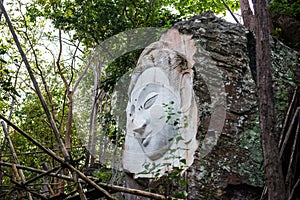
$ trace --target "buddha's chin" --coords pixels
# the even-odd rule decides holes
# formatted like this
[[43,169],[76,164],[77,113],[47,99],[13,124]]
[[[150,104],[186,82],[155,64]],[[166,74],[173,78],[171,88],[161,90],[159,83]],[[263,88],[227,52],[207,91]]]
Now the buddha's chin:
[[157,137],[157,135],[155,136],[150,137],[152,138],[148,138],[144,139],[148,141],[144,141],[145,147],[142,143],[141,146],[145,154],[148,158],[152,160],[156,160],[160,158],[167,152],[170,147],[172,142],[170,142],[168,138],[162,137]]
[[156,160],[160,158],[165,154],[168,149],[168,148],[161,149],[157,151],[153,151],[149,152],[145,151],[143,147],[143,151],[144,150],[146,156],[150,159],[154,161],[155,160]]

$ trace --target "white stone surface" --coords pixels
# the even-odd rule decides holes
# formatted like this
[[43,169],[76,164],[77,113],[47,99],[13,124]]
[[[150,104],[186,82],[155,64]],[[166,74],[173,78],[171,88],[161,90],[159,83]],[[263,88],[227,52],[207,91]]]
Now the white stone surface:
[[160,41],[156,42],[152,44],[144,50],[132,75],[130,85],[128,90],[129,100],[127,107],[127,117],[126,132],[123,154],[123,167],[125,171],[135,174],[134,177],[152,178],[163,175],[167,171],[171,171],[173,166],[180,167],[184,170],[193,163],[194,153],[198,146],[196,138],[198,118],[193,88],[191,67],[194,63],[192,57],[196,49],[190,36],[180,35],[177,30],[171,29],[161,37]]

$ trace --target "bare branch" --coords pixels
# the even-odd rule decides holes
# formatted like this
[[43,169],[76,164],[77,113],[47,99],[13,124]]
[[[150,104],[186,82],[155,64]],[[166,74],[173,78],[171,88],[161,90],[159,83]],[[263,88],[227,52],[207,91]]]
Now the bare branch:
[[116,199],[109,194],[109,193],[94,182],[89,178],[87,177],[81,172],[68,162],[67,162],[62,158],[58,156],[52,151],[51,150],[46,148],[43,146],[38,142],[31,137],[26,133],[19,128],[8,120],[2,115],[0,113],[0,118],[2,119],[10,126],[22,135],[31,142],[44,151],[50,156],[60,163],[65,167],[72,171],[72,172],[76,172],[80,178],[104,194],[108,199],[114,199],[112,200]]
[[46,80],[43,72],[39,65],[38,57],[34,48],[34,46],[27,32],[28,30],[27,22],[25,17],[21,10],[22,10],[20,5],[20,9],[22,17],[24,22],[25,30],[23,33],[25,34],[26,39],[28,42],[31,50],[34,56],[35,64],[36,67],[39,73],[39,77],[40,76],[45,90],[47,95],[47,97],[50,103],[51,109],[52,112],[51,112],[54,119],[55,120],[54,104],[52,99],[52,95],[51,94]]
[[229,7],[225,1],[226,0],[222,0],[222,1],[226,8],[230,13],[236,22],[236,23],[240,24],[240,23],[237,18],[236,18],[234,14]]
[[296,189],[300,183],[300,177],[299,177],[291,192],[289,197],[288,200],[292,200]]
[[47,117],[55,134],[56,139],[59,146],[64,156],[67,161],[71,159],[66,149],[62,140],[61,139],[61,135],[55,123],[55,121],[47,106],[46,102],[39,87],[36,79],[33,73],[33,71],[23,50],[20,43],[17,35],[16,34],[12,24],[8,15],[1,1],[0,0],[0,7],[3,13],[9,28],[14,40],[23,60],[27,70],[35,89]]
[[286,134],[285,137],[284,141],[280,150],[280,159],[282,156],[284,151],[287,144],[289,140],[290,134],[291,136],[293,126],[292,126],[295,122],[295,121],[299,119],[298,117],[299,111],[300,113],[300,108],[297,108],[293,116],[291,123],[291,125],[288,129]]
[[[1,121],[2,126],[5,136],[5,137],[8,142],[13,158],[15,164],[19,164],[19,161],[17,156],[12,142],[10,138],[9,133],[8,133],[5,125],[3,121]],[[22,183],[25,183],[26,179],[24,174],[22,170],[19,170],[14,174],[18,175],[19,173]],[[29,200],[32,200],[32,196],[29,192],[28,195]]]
[[61,57],[62,53],[62,47],[63,49],[62,45],[61,30],[61,28],[59,28],[59,52],[58,57],[56,63],[56,64],[58,68],[59,74],[61,77],[65,85],[67,91],[68,90],[69,92],[69,85],[64,75],[63,74],[60,64]]
[[[173,198],[169,198],[162,195],[157,194],[136,189],[127,188],[120,186],[102,183],[96,183],[100,186],[114,191],[127,193],[134,194],[140,196],[146,197],[154,199],[175,199]],[[24,166],[20,165],[16,165],[17,168],[20,168],[25,170],[32,171],[37,173],[41,173],[45,174],[49,171],[46,171],[29,167]],[[57,177],[62,179],[64,180],[73,181],[75,180],[67,176],[54,173],[53,174],[52,172],[47,175]],[[12,166],[12,164],[10,163],[0,161],[0,165],[7,166]],[[78,180],[79,182],[83,182],[82,180]]]

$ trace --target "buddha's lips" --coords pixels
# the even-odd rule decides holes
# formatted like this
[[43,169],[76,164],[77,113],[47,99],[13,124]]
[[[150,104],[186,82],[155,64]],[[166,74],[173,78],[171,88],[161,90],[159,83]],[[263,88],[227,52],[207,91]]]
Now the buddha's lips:
[[151,136],[149,135],[147,136],[145,137],[147,138],[143,138],[142,141],[142,145],[145,147],[147,147],[151,140]]

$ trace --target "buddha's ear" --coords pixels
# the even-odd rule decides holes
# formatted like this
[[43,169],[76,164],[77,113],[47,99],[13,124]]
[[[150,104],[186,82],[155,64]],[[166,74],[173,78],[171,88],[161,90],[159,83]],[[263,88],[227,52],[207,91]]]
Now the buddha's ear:
[[180,87],[181,105],[181,110],[183,113],[187,112],[190,108],[192,106],[194,97],[193,88],[192,77],[190,73],[184,73],[182,77]]

